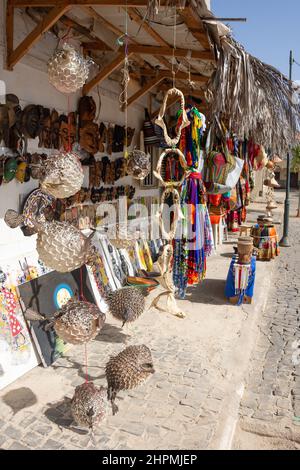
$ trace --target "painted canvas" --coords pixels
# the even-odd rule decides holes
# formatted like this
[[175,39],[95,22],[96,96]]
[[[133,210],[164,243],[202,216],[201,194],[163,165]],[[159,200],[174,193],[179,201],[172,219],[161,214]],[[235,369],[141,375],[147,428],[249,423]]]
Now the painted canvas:
[[[53,271],[19,286],[19,290],[22,303],[24,309],[30,308],[43,315],[49,318],[72,297],[76,296],[80,296],[90,302],[96,303],[88,272],[85,266],[70,273],[60,273]],[[50,365],[67,350],[68,346],[58,337],[53,328],[45,331],[45,322],[41,321],[30,322],[30,330],[43,364],[46,367]]]
[[15,288],[0,287],[0,390],[2,389],[33,368],[38,365],[40,361],[32,343],[28,329],[20,306],[17,292]]

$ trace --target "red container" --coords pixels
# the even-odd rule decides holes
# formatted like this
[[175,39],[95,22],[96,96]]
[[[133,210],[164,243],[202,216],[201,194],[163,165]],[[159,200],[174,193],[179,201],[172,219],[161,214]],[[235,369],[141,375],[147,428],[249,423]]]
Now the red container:
[[222,196],[221,194],[210,194],[209,197],[209,202],[213,205],[217,207],[220,205]]

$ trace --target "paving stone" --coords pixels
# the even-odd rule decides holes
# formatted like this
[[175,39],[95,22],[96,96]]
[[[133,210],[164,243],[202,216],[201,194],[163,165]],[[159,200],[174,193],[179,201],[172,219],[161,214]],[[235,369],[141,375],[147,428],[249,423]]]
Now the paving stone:
[[33,449],[37,447],[42,441],[42,436],[36,433],[31,432],[26,434],[22,437],[22,443]]
[[121,430],[130,434],[136,435],[137,436],[141,436],[144,434],[145,430],[145,425],[141,423],[137,422],[129,422],[131,423],[126,423],[126,425],[123,424]]
[[3,431],[5,435],[17,440],[20,439],[21,435],[21,434],[20,430],[16,428],[11,425],[10,425]]
[[57,450],[61,448],[63,444],[62,442],[59,442],[52,439],[48,439],[42,447],[43,449],[52,450]]
[[9,450],[31,450],[27,446],[20,443],[20,442],[15,441],[9,446]]

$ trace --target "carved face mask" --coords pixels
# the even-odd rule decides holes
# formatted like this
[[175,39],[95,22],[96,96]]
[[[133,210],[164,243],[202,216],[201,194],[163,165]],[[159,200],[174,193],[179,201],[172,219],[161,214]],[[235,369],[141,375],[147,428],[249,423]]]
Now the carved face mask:
[[16,174],[16,179],[21,183],[23,183],[25,181],[26,171],[27,166],[26,162],[20,162],[17,167]]
[[96,114],[96,105],[94,99],[90,96],[84,96],[80,98],[78,107],[79,117],[82,126],[84,122],[89,121],[94,121]]
[[16,174],[17,167],[17,163],[15,159],[13,158],[6,160],[4,167],[4,178],[5,182],[8,182],[12,181]]
[[40,134],[39,135],[39,147],[50,148],[51,148],[51,121],[50,116],[46,116],[42,121]]
[[9,111],[7,106],[5,105],[0,105],[0,143],[3,139],[4,141],[6,146],[10,145],[9,144]]
[[25,137],[34,139],[38,136],[40,128],[41,107],[40,107],[36,105],[29,105],[24,108],[24,109],[22,113],[22,133],[23,133]]
[[68,150],[70,146],[72,147],[75,142],[76,136],[76,128],[75,123],[71,121],[68,125],[67,117],[63,116],[64,120],[61,120],[60,127],[59,136],[60,134],[60,142],[62,146],[63,146],[65,150]]
[[97,153],[99,145],[99,134],[98,125],[92,122],[88,122],[84,124],[84,125],[80,130],[80,145],[83,149],[92,154],[93,154]]
[[51,113],[51,147],[55,149],[59,149],[59,130],[60,126],[59,121],[59,117],[58,113],[54,108]]

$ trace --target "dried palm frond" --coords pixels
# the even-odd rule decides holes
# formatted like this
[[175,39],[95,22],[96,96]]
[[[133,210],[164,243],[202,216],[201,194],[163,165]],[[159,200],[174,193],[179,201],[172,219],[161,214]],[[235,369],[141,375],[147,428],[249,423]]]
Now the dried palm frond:
[[241,45],[232,38],[222,38],[218,64],[216,72],[212,77],[209,84],[209,93],[210,97],[208,118],[212,121],[226,121],[229,129],[241,139],[254,137],[255,142],[280,153],[285,151],[295,140],[295,135],[299,130],[300,117],[299,106],[294,98],[294,91],[291,83],[286,77],[273,67],[262,62],[245,51]]

